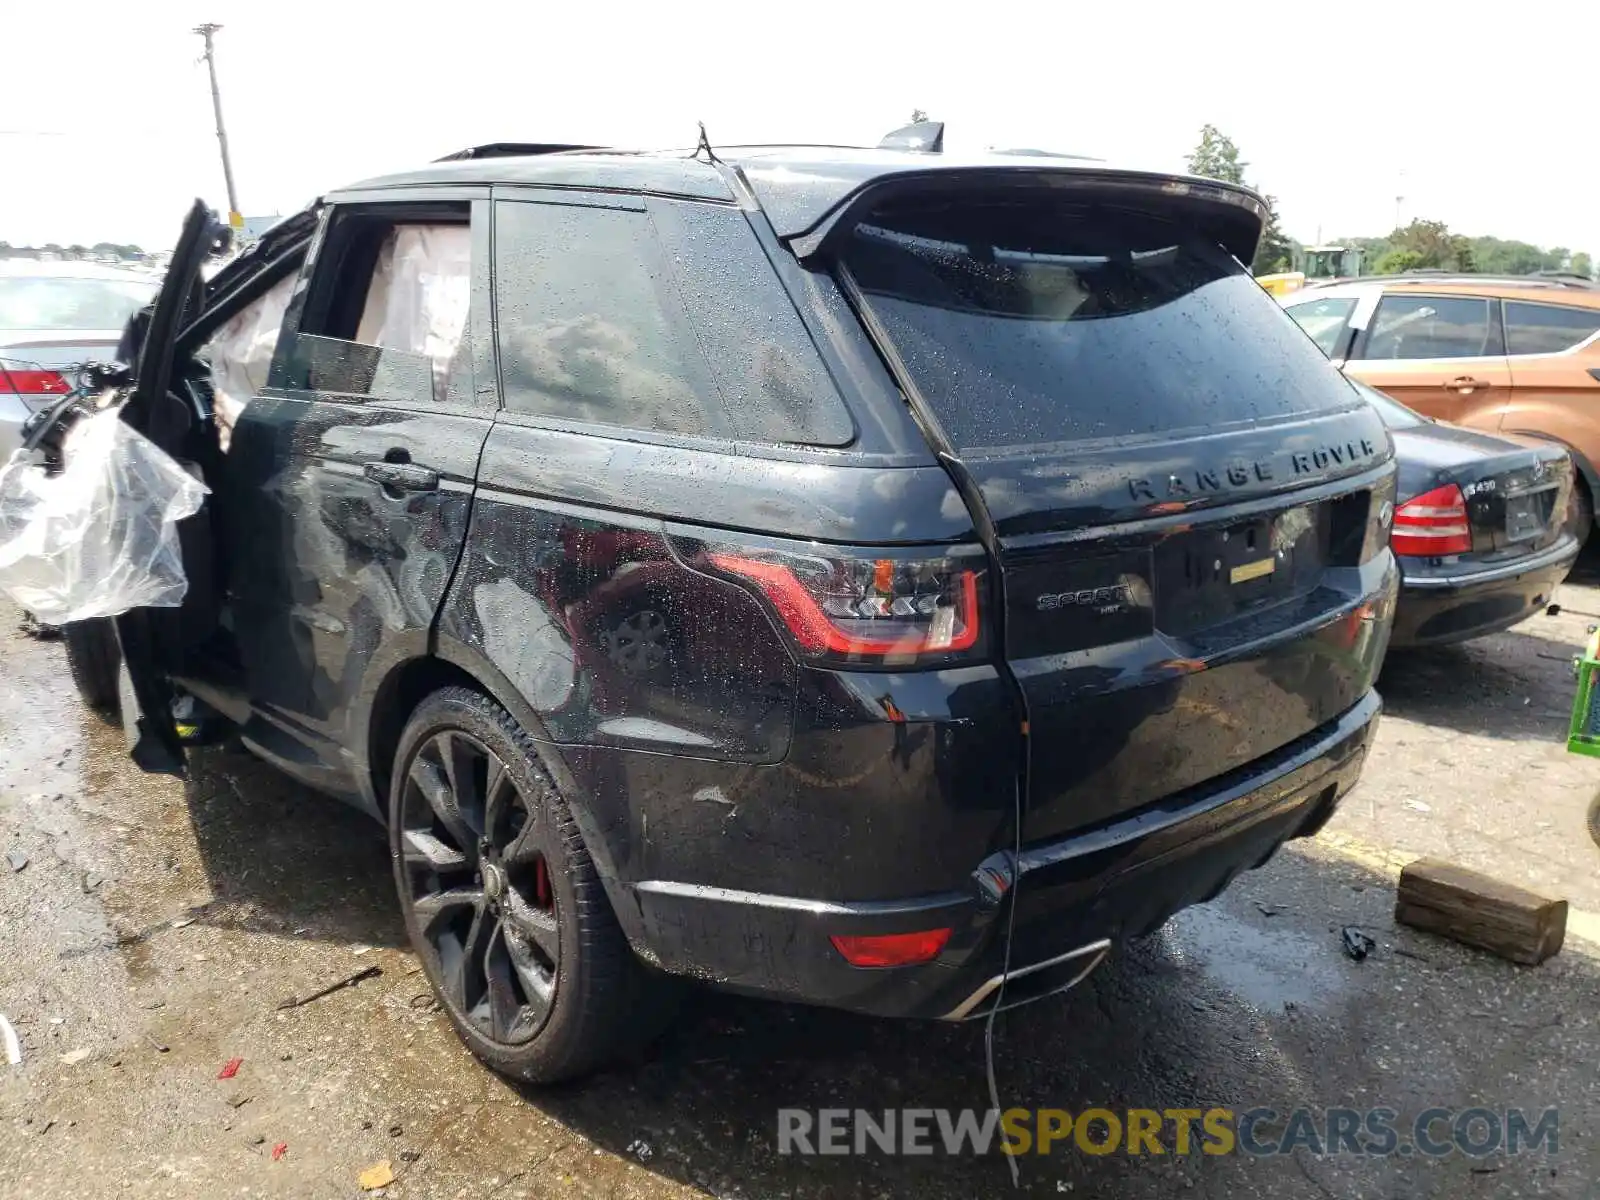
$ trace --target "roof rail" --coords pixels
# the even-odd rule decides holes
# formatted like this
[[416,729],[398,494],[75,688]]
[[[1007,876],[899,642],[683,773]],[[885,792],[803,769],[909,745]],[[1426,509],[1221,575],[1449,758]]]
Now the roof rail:
[[605,149],[595,145],[505,142],[497,142],[471,147],[446,155],[433,161],[441,162],[504,157],[521,157],[577,151],[589,151]]
[[1395,274],[1376,274],[1328,279],[1307,279],[1305,287],[1328,286],[1379,282],[1394,283],[1491,284],[1513,287],[1592,290],[1600,290],[1600,283],[1575,274],[1545,273],[1522,275],[1479,274],[1438,269],[1417,269]]

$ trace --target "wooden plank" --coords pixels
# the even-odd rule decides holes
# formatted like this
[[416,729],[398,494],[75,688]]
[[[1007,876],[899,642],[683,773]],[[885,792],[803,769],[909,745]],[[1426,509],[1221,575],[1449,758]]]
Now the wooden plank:
[[1420,859],[1403,868],[1397,890],[1395,918],[1399,923],[1456,940],[1520,964],[1535,965],[1556,954],[1563,944],[1568,906],[1566,900],[1554,900],[1457,865],[1433,859]]

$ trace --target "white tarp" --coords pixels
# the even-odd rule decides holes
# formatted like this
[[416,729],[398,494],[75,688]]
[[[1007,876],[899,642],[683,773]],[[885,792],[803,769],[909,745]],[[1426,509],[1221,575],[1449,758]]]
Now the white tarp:
[[109,407],[79,420],[65,438],[62,470],[52,473],[20,449],[0,471],[0,591],[45,623],[55,625],[120,614],[139,607],[179,607],[187,590],[176,523],[198,512],[208,489],[181,465],[121,420],[120,408]]

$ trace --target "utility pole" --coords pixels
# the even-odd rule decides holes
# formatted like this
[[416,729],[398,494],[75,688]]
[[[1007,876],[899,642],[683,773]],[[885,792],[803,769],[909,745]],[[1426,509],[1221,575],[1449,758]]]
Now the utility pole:
[[215,23],[204,23],[195,27],[192,32],[203,37],[205,46],[204,57],[208,68],[215,118],[216,132],[219,143],[229,206],[229,225],[237,230],[243,226],[243,219],[238,204],[223,116],[214,57],[213,36],[223,27]]

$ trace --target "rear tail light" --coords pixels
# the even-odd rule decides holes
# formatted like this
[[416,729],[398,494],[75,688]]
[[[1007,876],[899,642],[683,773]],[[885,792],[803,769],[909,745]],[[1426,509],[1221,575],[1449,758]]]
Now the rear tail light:
[[833,936],[829,940],[851,965],[858,967],[881,968],[911,965],[927,962],[937,957],[953,933],[949,927],[911,933],[865,936]]
[[0,394],[13,394],[25,396],[54,397],[68,394],[72,387],[65,378],[57,372],[34,367],[13,367],[0,364]]
[[691,558],[691,564],[737,579],[762,596],[781,621],[803,658],[869,666],[925,665],[980,656],[984,651],[983,598],[985,573],[982,552],[948,552],[936,558],[898,551],[842,551],[829,546],[805,553],[720,544],[704,544]]
[[1422,494],[1399,505],[1395,510],[1391,545],[1396,554],[1405,556],[1432,557],[1470,552],[1472,544],[1465,499],[1458,485],[1448,484]]

